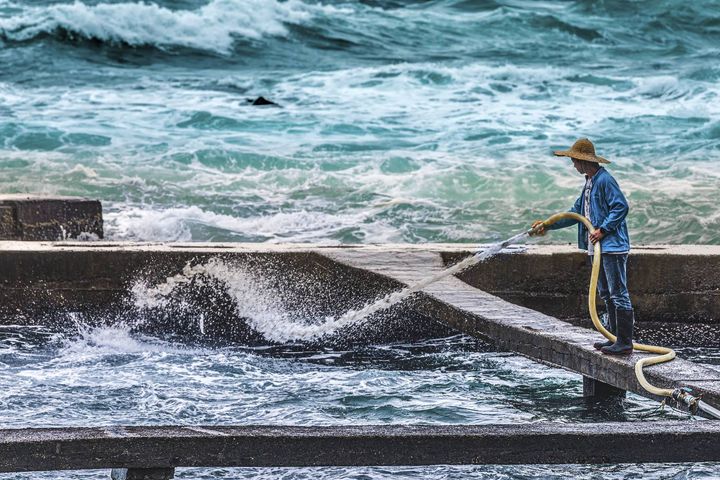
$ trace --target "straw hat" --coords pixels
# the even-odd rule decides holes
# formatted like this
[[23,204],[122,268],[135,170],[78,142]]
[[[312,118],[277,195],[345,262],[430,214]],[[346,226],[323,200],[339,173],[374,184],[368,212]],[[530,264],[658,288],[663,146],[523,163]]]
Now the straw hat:
[[583,138],[578,140],[577,140],[569,150],[558,151],[554,151],[554,155],[569,157],[576,159],[605,164],[611,163],[610,161],[595,154],[595,149],[593,144],[588,138]]

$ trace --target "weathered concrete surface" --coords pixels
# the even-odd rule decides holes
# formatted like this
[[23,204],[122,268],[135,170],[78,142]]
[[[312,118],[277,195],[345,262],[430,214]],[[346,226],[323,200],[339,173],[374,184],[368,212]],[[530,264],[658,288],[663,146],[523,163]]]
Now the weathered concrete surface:
[[123,468],[121,469],[112,469],[111,474],[111,480],[169,480],[174,478],[174,468],[131,468],[129,469]]
[[[128,288],[126,284],[142,273],[150,280],[177,273],[187,261],[219,255],[233,256],[256,254],[284,260],[296,255],[340,251],[413,253],[426,252],[440,254],[446,266],[469,254],[470,246],[453,244],[359,246],[333,247],[314,245],[216,244],[131,244],[98,242],[74,244],[70,242],[25,244],[14,242],[0,242],[0,316],[5,311],[40,312],[64,307],[79,309],[111,303]],[[720,246],[654,246],[634,248],[629,260],[629,280],[638,323],[663,321],[720,324]],[[587,318],[587,285],[590,272],[586,255],[569,246],[531,246],[522,254],[500,254],[460,275],[467,283],[506,300],[560,318]],[[304,261],[288,266],[286,270],[291,271]],[[383,265],[377,265],[376,271],[382,272]]]
[[[36,324],[74,327],[68,312],[83,314],[83,321],[100,323],[124,320],[133,325],[130,288],[137,279],[155,285],[178,273],[189,263],[198,264],[215,257],[252,272],[253,277],[268,279],[283,295],[283,306],[299,318],[322,318],[362,307],[370,301],[402,286],[399,282],[367,271],[348,268],[321,254],[334,247],[281,246],[248,244],[171,244],[122,244],[98,242],[55,243],[0,242],[0,324]],[[259,338],[236,313],[238,305],[221,288],[187,288],[177,293],[190,308],[168,309],[152,312],[153,321],[140,326],[145,332],[192,334],[204,341],[235,341],[255,343]],[[351,327],[337,335],[338,343],[371,343],[451,335],[454,331],[446,325],[409,309],[407,304],[401,304],[381,313],[375,321],[359,329]],[[204,312],[205,333],[201,336],[197,324],[197,313]]]
[[521,425],[449,426],[344,426],[310,427],[272,426],[124,427],[0,430],[0,472],[117,468],[228,467],[365,466],[383,465],[484,464],[574,464],[720,461],[720,422],[665,422],[578,424],[540,423]]
[[[658,321],[720,323],[720,246],[699,246],[689,245],[667,246],[634,246],[628,260],[628,283],[638,322]],[[587,286],[590,273],[590,267],[587,254],[578,250],[573,246],[544,246],[530,245],[526,255],[501,254],[465,272],[461,278],[469,284],[509,301],[560,318],[585,317],[587,309]],[[447,252],[442,255],[447,264],[453,264],[468,253]]]
[[100,201],[74,197],[49,197],[18,194],[14,195],[0,195],[0,240],[43,241],[51,241],[77,238],[82,234],[91,234],[103,239],[103,228],[102,209]]

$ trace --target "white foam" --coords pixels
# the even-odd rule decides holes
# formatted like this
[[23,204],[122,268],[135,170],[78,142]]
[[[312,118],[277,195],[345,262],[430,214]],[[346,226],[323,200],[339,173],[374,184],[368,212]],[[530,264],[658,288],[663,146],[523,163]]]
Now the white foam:
[[131,337],[130,329],[124,326],[114,326],[112,327],[105,327],[83,328],[79,330],[80,336],[71,340],[67,340],[64,347],[61,351],[62,356],[74,355],[76,358],[101,354],[140,353],[148,350],[148,346]]
[[81,241],[90,242],[99,241],[100,239],[98,234],[91,232],[82,232],[76,237],[75,241]]
[[307,5],[298,0],[283,2],[275,0],[214,0],[197,10],[172,10],[153,3],[140,2],[87,4],[77,1],[71,4],[23,8],[22,13],[8,18],[0,18],[0,30],[7,38],[20,41],[33,38],[42,33],[50,33],[59,28],[65,29],[83,37],[125,43],[136,46],[143,45],[152,45],[160,47],[179,46],[229,53],[237,38],[260,39],[266,36],[283,36],[287,34],[286,24],[300,24],[309,20],[313,13],[321,8]]
[[106,237],[111,240],[128,241],[144,241],[148,240],[161,241],[189,241],[192,237],[189,226],[184,220],[187,216],[188,211],[202,211],[197,207],[190,207],[186,208],[172,208],[161,211],[129,208],[115,212],[106,212],[105,217]]
[[[195,206],[154,210],[149,207],[139,208],[127,208],[117,211],[107,211],[106,216],[106,234],[108,239],[126,241],[192,241],[193,237],[191,229],[192,225],[201,225],[239,234],[244,237],[256,239],[260,236],[263,240],[276,241],[338,243],[327,240],[335,233],[342,229],[361,225],[366,218],[374,213],[373,209],[357,212],[343,212],[336,214],[305,210],[275,213],[244,218],[207,211]],[[384,236],[389,239],[396,230],[386,231]],[[382,238],[383,233],[377,230],[375,238]]]
[[78,173],[88,178],[98,178],[98,173],[94,169],[81,164],[77,164],[67,172],[69,174]]
[[682,87],[677,77],[673,76],[657,76],[655,77],[650,77],[642,78],[637,81],[637,85],[635,92],[639,94],[651,97],[668,97],[672,98],[684,95],[687,91]]
[[57,339],[61,345],[57,362],[74,362],[83,361],[100,356],[128,354],[163,353],[198,354],[203,352],[201,350],[175,345],[152,338],[148,338],[132,334],[132,326],[123,322],[110,326],[105,325],[93,326],[86,324],[81,317],[72,313],[68,315],[75,325],[77,332],[74,336],[66,333],[60,334]]

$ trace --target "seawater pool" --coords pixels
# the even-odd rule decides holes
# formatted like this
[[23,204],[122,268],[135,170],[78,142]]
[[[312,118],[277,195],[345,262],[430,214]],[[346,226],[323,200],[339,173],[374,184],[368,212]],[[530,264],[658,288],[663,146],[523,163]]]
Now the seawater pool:
[[[428,424],[469,424],[528,423],[542,421],[581,423],[607,421],[637,422],[688,418],[685,414],[668,409],[660,411],[658,403],[630,393],[622,403],[584,401],[580,375],[539,364],[516,354],[495,351],[490,344],[465,336],[359,347],[348,350],[304,347],[300,344],[222,347],[144,335],[122,327],[101,327],[62,331],[39,327],[0,326],[0,428],[67,426],[138,425],[180,424],[185,425],[261,424],[276,425]],[[177,469],[176,478],[340,478],[363,479],[405,478],[719,478],[720,464],[697,464],[585,466],[466,466],[257,469]],[[2,479],[109,478],[108,471],[1,474]],[[680,352],[687,358],[712,364],[718,355],[715,348],[695,348]]]

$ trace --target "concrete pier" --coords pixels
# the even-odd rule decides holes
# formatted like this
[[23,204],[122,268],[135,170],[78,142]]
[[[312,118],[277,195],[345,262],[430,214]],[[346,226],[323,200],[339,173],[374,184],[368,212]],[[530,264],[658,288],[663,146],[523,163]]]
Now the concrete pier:
[[587,376],[583,376],[583,397],[591,399],[608,398],[624,398],[626,395],[626,391]]
[[[622,357],[611,357],[600,354],[591,345],[602,337],[598,332],[569,324],[554,317],[509,302],[473,287],[456,277],[447,277],[423,290],[425,294],[412,307],[447,323],[463,333],[491,339],[502,349],[516,352],[537,360],[567,369],[616,388],[650,396],[637,382],[634,372],[634,364],[644,353],[637,353]],[[439,272],[447,266],[443,258],[443,252],[364,252],[347,249],[341,249],[325,254],[344,264],[377,272],[408,285],[416,282],[428,275]],[[650,382],[661,387],[672,388],[683,386],[691,388],[695,395],[703,394],[703,400],[715,407],[720,406],[720,369],[677,359],[672,362],[647,368],[646,375]],[[514,254],[518,259],[528,254]],[[545,271],[550,276],[558,273]]]
[[[158,426],[0,430],[0,472],[94,469],[104,468],[127,469],[127,478],[166,479],[176,467],[281,467],[370,466],[515,464],[581,464],[720,461],[720,422],[652,422],[622,422],[587,424],[537,423],[521,425],[444,425],[410,426],[386,425],[306,427],[282,426]],[[124,474],[118,470],[114,479]]]
[[[459,244],[394,245],[333,247],[303,244],[250,244],[188,243],[184,244],[91,242],[31,243],[0,241],[0,315],[2,309],[42,312],[67,305],[80,311],[96,302],[112,303],[127,290],[127,283],[142,275],[150,282],[177,273],[189,261],[199,261],[215,256],[234,258],[264,258],[266,263],[287,263],[275,269],[303,276],[301,270],[315,270],[334,253],[355,252],[360,256],[357,265],[362,269],[364,258],[378,274],[392,273],[393,255],[403,258],[418,253],[433,254],[433,268],[443,265],[448,266],[470,254],[471,246]],[[635,247],[628,260],[631,291],[637,322],[666,322],[720,324],[720,246],[669,246]],[[586,255],[572,246],[530,246],[521,254],[502,253],[464,272],[460,277],[465,283],[512,303],[561,319],[587,318],[587,287],[590,271]],[[364,281],[361,290],[370,294],[380,293],[387,284],[378,289]],[[426,269],[421,262],[413,266],[421,277]]]
[[[444,269],[450,261],[468,254],[468,249],[457,245],[401,245],[333,247],[329,246],[246,244],[180,244],[44,243],[0,242],[0,319],[6,323],[46,323],[50,317],[62,317],[64,312],[86,312],[106,319],[127,310],[128,288],[138,278],[153,284],[181,271],[188,262],[196,264],[217,256],[237,265],[252,267],[257,275],[272,277],[295,298],[286,307],[319,317],[341,314]],[[508,270],[486,264],[474,266],[463,278],[448,277],[428,287],[423,294],[401,305],[382,320],[382,332],[405,328],[407,334],[440,334],[451,329],[494,341],[499,348],[519,353],[536,360],[564,368],[615,388],[647,395],[637,382],[632,368],[641,353],[621,358],[602,356],[591,345],[601,337],[596,331],[570,324],[548,314],[512,303],[469,284],[470,279],[481,277],[476,271],[496,272],[494,281],[508,285],[517,282],[513,296],[544,295],[539,283],[527,280],[542,275],[553,295],[559,296],[560,285],[570,283],[568,299],[574,296],[574,289],[587,289],[588,278],[580,279],[575,271],[565,267],[579,255],[568,247],[530,247],[525,253],[503,254],[490,262],[508,261]],[[707,270],[720,259],[720,247],[655,247],[634,255],[647,272],[657,273],[660,265],[675,272],[675,290],[697,275],[691,270],[697,266],[701,280],[693,281],[704,286],[696,292],[685,291],[685,298],[694,298],[695,305],[705,305],[704,319],[717,323],[720,316],[714,306],[717,292],[706,290],[719,281],[718,271]],[[679,360],[645,369],[648,380],[661,387],[689,386],[709,404],[720,408],[720,368]],[[232,336],[237,325],[232,300],[206,306],[215,316],[206,320],[206,332],[219,338]],[[668,282],[667,276],[653,274],[648,277],[658,279],[655,297],[660,301]],[[158,324],[159,331],[177,324]],[[591,384],[585,393],[600,390]],[[519,289],[528,282],[532,287],[525,291]],[[253,332],[240,332],[243,339]],[[353,340],[359,335],[345,335]]]

